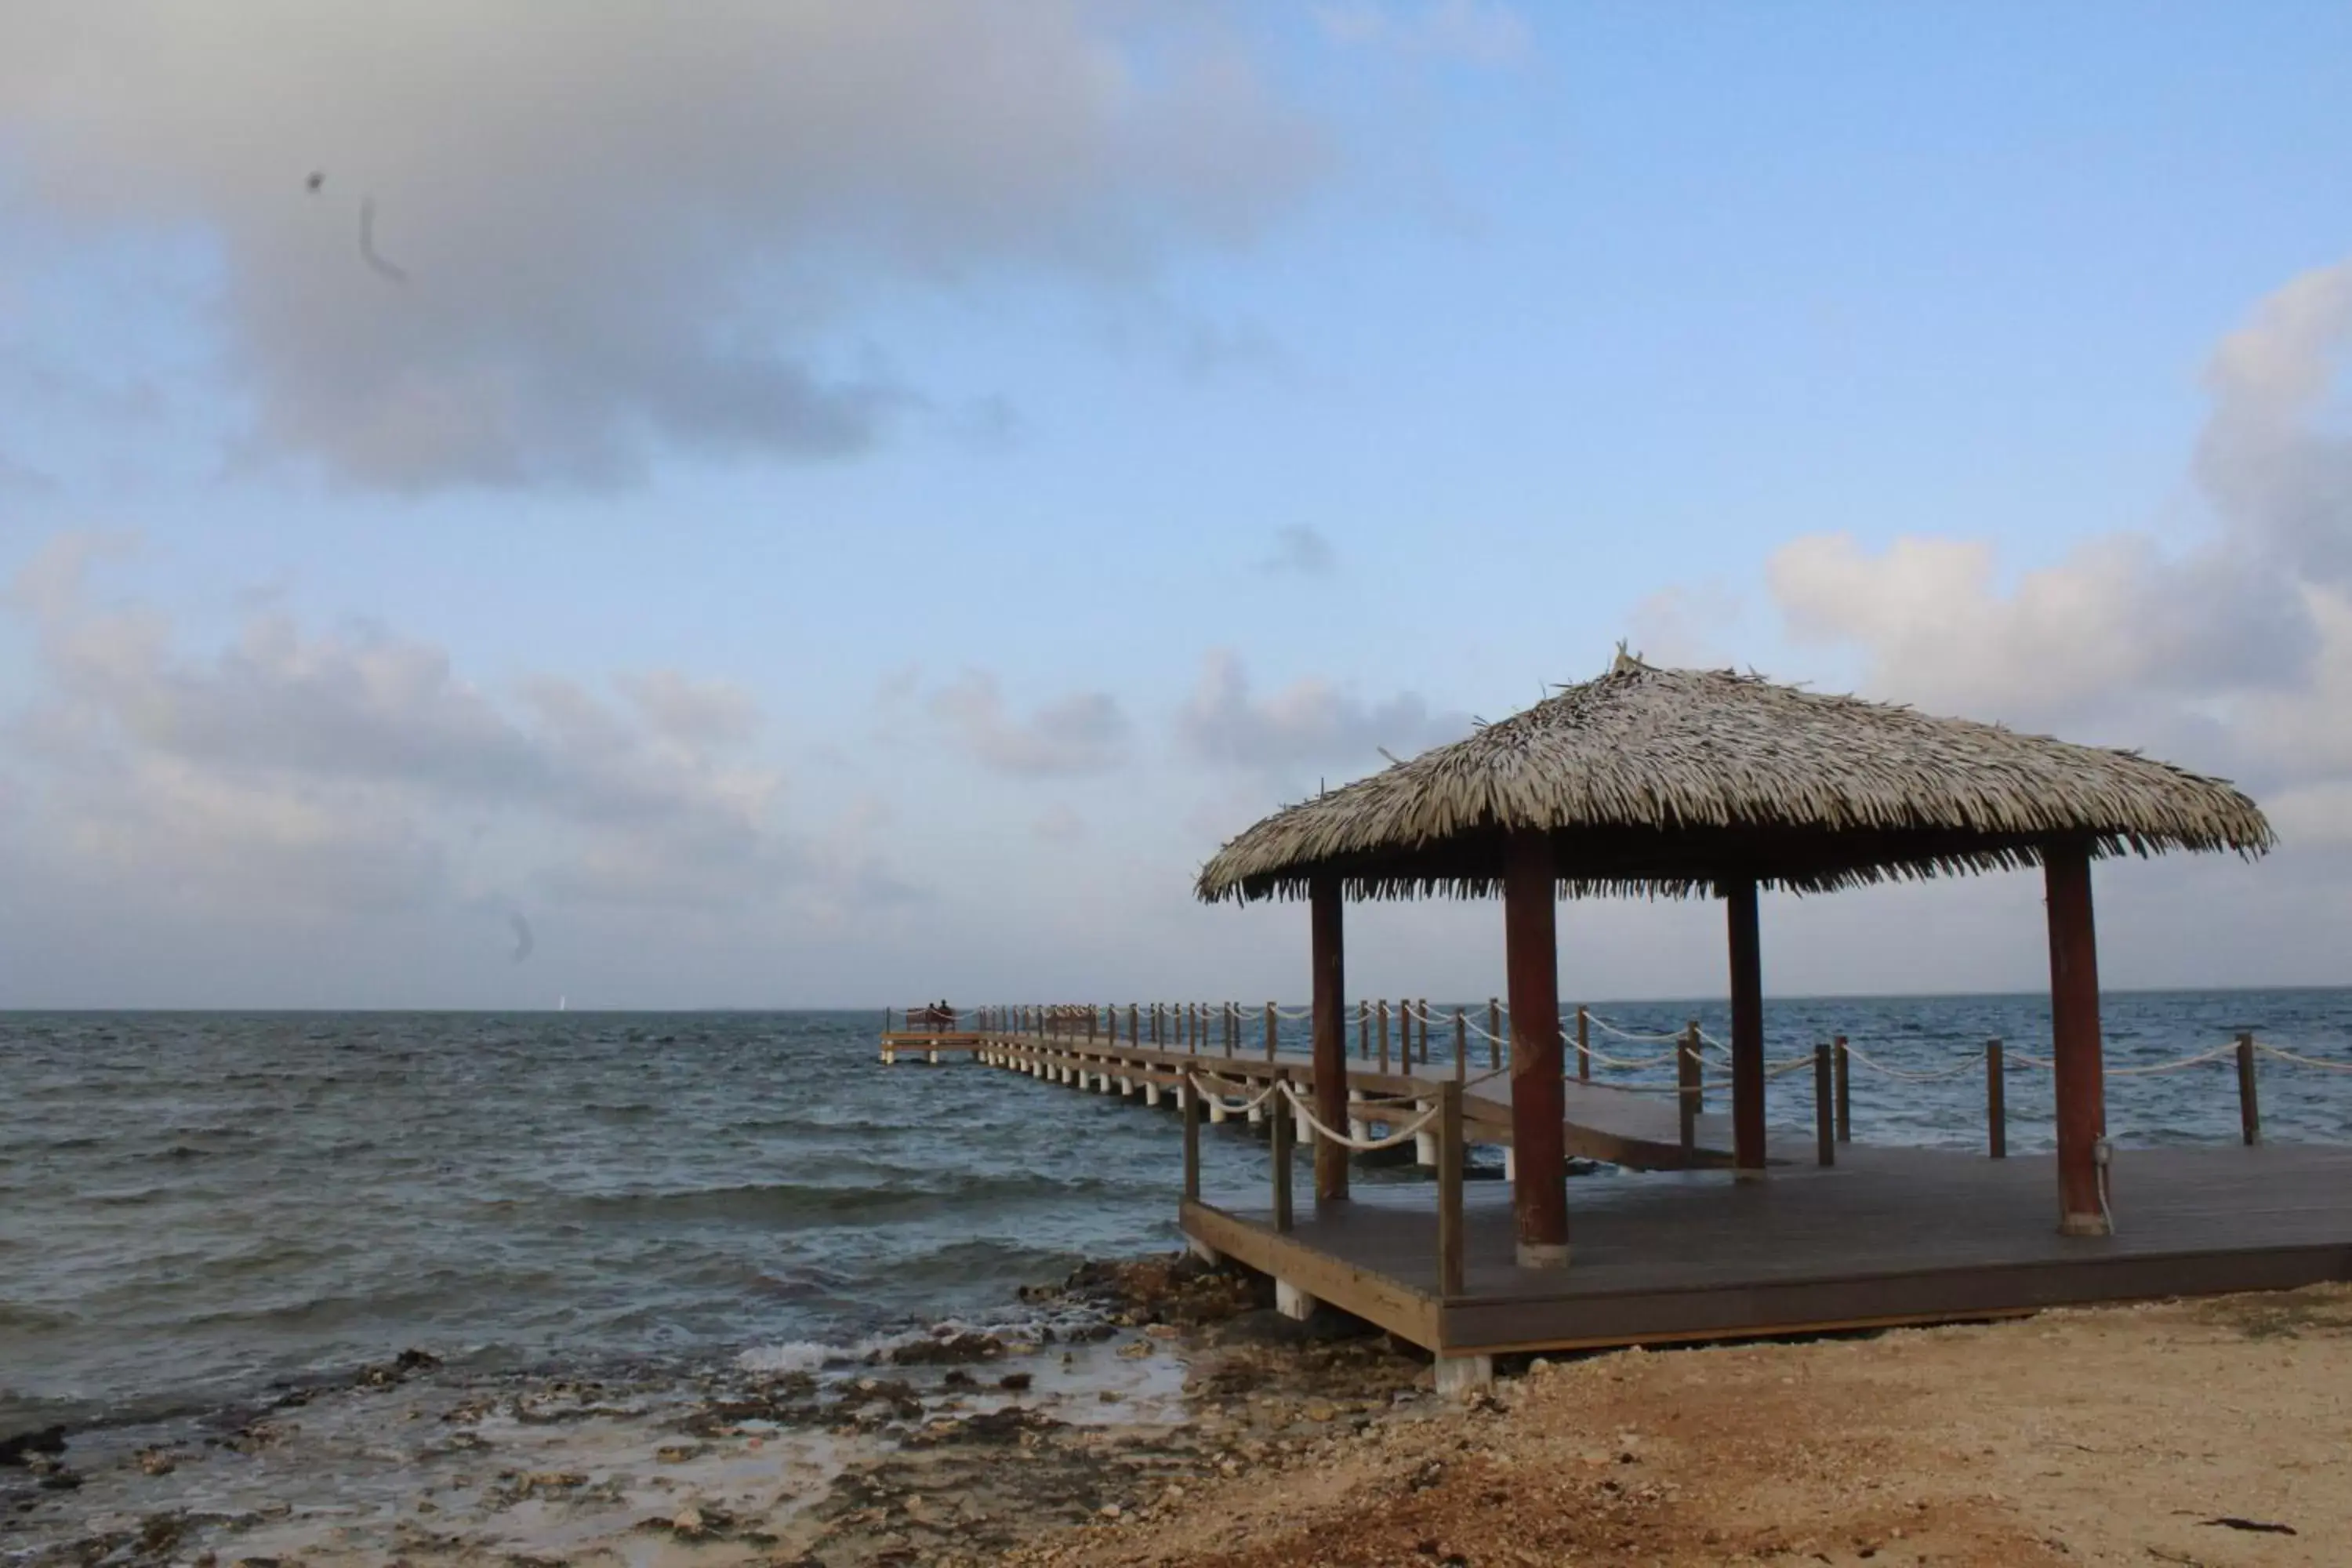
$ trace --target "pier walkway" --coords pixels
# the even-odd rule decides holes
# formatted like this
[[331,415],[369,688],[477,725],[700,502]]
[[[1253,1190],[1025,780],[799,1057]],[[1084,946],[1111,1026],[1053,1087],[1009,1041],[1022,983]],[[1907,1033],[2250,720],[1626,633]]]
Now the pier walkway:
[[[2061,1236],[2052,1206],[2053,1156],[2008,1158],[1997,1121],[1986,1152],[1869,1147],[1846,1142],[1830,1110],[1828,1062],[1817,1078],[1819,1140],[1773,1139],[1765,1180],[1733,1180],[1729,1119],[1696,1113],[1685,1138],[1676,1097],[1568,1079],[1566,1140],[1570,1152],[1651,1175],[1598,1175],[1571,1184],[1571,1264],[1528,1268],[1517,1261],[1510,1184],[1462,1180],[1468,1147],[1512,1144],[1509,1075],[1466,1061],[1348,1070],[1350,1141],[1374,1143],[1391,1131],[1436,1178],[1427,1184],[1370,1184],[1339,1201],[1292,1205],[1295,1154],[1324,1136],[1309,1117],[1312,1062],[1297,1054],[1249,1057],[1036,1031],[887,1030],[884,1062],[971,1062],[1081,1091],[1119,1095],[1181,1119],[1187,1156],[1179,1224],[1196,1250],[1272,1277],[1284,1310],[1302,1316],[1327,1303],[1431,1351],[1451,1386],[1484,1379],[1497,1354],[1832,1331],[2019,1315],[2058,1305],[2300,1286],[2352,1278],[2352,1149],[2261,1144],[2252,1063],[2258,1051],[2305,1068],[2336,1068],[2241,1039],[2193,1060],[2237,1053],[2244,1142],[2113,1152],[2113,1234]],[[1201,1127],[1246,1118],[1273,1142],[1272,1189],[1266,1205],[1219,1207],[1199,1195]],[[2003,1068],[1997,1042],[1988,1057],[1995,1085]]]

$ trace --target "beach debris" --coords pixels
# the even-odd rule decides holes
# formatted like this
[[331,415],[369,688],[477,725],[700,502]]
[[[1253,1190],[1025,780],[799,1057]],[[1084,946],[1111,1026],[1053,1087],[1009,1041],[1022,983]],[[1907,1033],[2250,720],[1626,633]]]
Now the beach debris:
[[422,1350],[412,1348],[402,1351],[392,1362],[364,1366],[353,1380],[360,1385],[373,1388],[385,1388],[396,1386],[416,1373],[438,1368],[442,1363],[438,1357]]
[[2299,1534],[2294,1528],[2284,1523],[2258,1521],[2238,1516],[2221,1516],[2199,1521],[2201,1525],[2221,1527],[2242,1531],[2293,1536]]

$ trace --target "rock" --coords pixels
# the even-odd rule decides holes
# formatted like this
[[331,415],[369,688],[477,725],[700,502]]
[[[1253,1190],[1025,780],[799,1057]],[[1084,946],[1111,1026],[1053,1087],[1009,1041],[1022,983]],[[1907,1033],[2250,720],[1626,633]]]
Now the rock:
[[679,1535],[690,1538],[700,1537],[706,1531],[705,1516],[698,1507],[689,1504],[676,1514],[669,1522],[671,1529]]
[[149,1477],[159,1477],[172,1474],[176,1468],[177,1456],[160,1448],[148,1448],[138,1451],[137,1461],[142,1471]]
[[1025,1392],[1031,1388],[1034,1381],[1034,1374],[1024,1372],[1005,1374],[998,1380],[998,1387],[1010,1392]]
[[1098,1510],[1099,1515],[1107,1520],[1117,1521],[1122,1518],[1123,1512],[1121,1505],[1115,1502],[1103,1504]]
[[1151,1342],[1145,1340],[1138,1340],[1121,1347],[1117,1353],[1124,1359],[1141,1359],[1150,1357],[1153,1352],[1154,1347]]
[[1334,1406],[1328,1403],[1319,1400],[1309,1403],[1306,1407],[1304,1413],[1307,1420],[1318,1423],[1327,1423],[1334,1419],[1337,1413]]
[[36,1455],[58,1455],[65,1452],[67,1445],[66,1428],[60,1425],[52,1426],[0,1439],[0,1466],[26,1467],[29,1456]]
[[664,1444],[656,1447],[655,1457],[658,1462],[673,1464],[687,1462],[700,1457],[708,1451],[707,1445],[696,1443]]
[[1004,1346],[995,1335],[971,1331],[951,1332],[893,1348],[887,1357],[891,1363],[901,1365],[968,1363],[1003,1356]]

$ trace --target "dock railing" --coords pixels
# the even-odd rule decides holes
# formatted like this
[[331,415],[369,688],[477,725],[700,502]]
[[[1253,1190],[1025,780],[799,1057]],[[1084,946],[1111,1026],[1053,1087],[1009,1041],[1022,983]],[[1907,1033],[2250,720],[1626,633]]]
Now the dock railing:
[[[1443,1019],[1423,1000],[1367,999],[1355,1005],[1358,1061],[1423,1080],[1408,1091],[1370,1096],[1351,1091],[1345,1127],[1328,1126],[1318,1116],[1305,1057],[1282,1053],[1282,1023],[1309,1018],[1309,1008],[1223,1003],[1032,1004],[989,1006],[962,1013],[935,1003],[904,1010],[908,1033],[946,1034],[964,1028],[1022,1047],[1148,1048],[1186,1058],[1174,1073],[1183,1121],[1185,1197],[1197,1203],[1201,1194],[1201,1129],[1207,1110],[1218,1121],[1260,1111],[1271,1142],[1271,1219],[1278,1233],[1294,1227],[1294,1155],[1330,1142],[1355,1153],[1371,1153],[1426,1138],[1434,1147],[1436,1236],[1439,1294],[1457,1296],[1463,1289],[1463,1186],[1467,1152],[1466,1093],[1504,1072],[1507,1005],[1490,997],[1482,1026],[1463,1005]],[[1676,1032],[1647,1033],[1624,1028],[1581,1005],[1562,1010],[1563,1078],[1572,1071],[1579,1086],[1674,1098],[1682,1153],[1694,1157],[1708,1091],[1728,1089],[1728,1047],[1691,1020]],[[1853,1135],[1852,1084],[1856,1071],[1895,1083],[1928,1084],[1983,1073],[1987,1154],[2008,1158],[2008,1079],[2012,1073],[2054,1070],[2054,1062],[1992,1038],[1932,1064],[1885,1060],[1841,1033],[1795,1055],[1763,1064],[1767,1079],[1810,1071],[1816,1163],[1832,1167]],[[2352,1065],[2275,1046],[2241,1030],[2229,1042],[2166,1061],[2106,1063],[2105,1076],[2124,1079],[2208,1069],[2231,1072],[2238,1099],[2240,1137],[2246,1146],[2262,1142],[2259,1059],[2327,1072],[2352,1072]],[[1415,1069],[1429,1065],[1431,1024],[1450,1024],[1451,1072],[1423,1079]],[[1246,1023],[1255,1011],[1262,1026],[1262,1065],[1247,1063]],[[1487,1069],[1471,1075],[1475,1035],[1487,1045]],[[1595,1033],[1636,1048],[1622,1056],[1593,1041]],[[1083,1056],[1077,1078],[1108,1080],[1109,1071],[1085,1068]],[[1642,1074],[1669,1070],[1670,1082],[1643,1081]]]

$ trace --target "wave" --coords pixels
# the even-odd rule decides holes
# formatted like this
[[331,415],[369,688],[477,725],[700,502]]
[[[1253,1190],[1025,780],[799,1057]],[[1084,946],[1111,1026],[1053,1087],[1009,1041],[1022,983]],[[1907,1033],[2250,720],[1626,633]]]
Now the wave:
[[992,1206],[1024,1201],[1082,1197],[1109,1190],[1111,1184],[1094,1178],[1057,1178],[1025,1173],[949,1181],[934,1186],[776,1183],[584,1195],[572,1199],[566,1208],[586,1218],[607,1221],[702,1219],[776,1225],[793,1222],[819,1226],[916,1218],[968,1206]]

